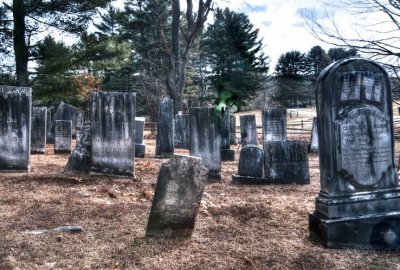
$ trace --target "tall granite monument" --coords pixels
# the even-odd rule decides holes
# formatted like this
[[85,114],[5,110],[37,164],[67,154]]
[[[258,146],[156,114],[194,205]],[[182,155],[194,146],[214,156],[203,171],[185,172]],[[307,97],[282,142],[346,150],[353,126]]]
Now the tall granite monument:
[[316,210],[309,215],[310,232],[319,237],[325,246],[335,248],[360,248],[364,249],[381,248],[400,248],[400,190],[394,162],[394,150],[392,112],[392,101],[389,77],[383,68],[375,62],[358,58],[337,61],[325,69],[318,78],[316,88],[319,145],[321,190],[316,200]]
[[30,150],[31,117],[32,97],[32,92],[31,88],[24,87],[4,86],[0,86],[0,171],[21,171],[30,172]]
[[128,92],[98,92],[91,95],[91,173],[106,174],[125,176],[134,176],[135,138],[135,120],[136,94]]
[[190,108],[190,128],[191,140],[190,155],[202,158],[203,164],[209,171],[208,176],[208,181],[216,181],[220,180],[221,176],[221,120],[220,115],[215,108],[205,108],[196,107],[194,108]]
[[31,153],[34,153],[45,154],[46,150],[46,136],[47,114],[47,108],[45,107],[32,107],[31,124]]
[[169,98],[162,98],[160,101],[157,123],[156,151],[156,156],[165,157],[170,157],[174,152],[174,117],[173,104],[173,100]]

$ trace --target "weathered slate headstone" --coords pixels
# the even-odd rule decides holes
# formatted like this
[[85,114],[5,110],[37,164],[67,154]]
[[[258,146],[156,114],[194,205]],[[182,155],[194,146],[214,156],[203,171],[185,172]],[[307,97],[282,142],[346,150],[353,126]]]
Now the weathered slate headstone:
[[208,178],[209,181],[215,181],[220,180],[221,176],[221,125],[220,114],[213,108],[202,108],[196,107],[194,108],[190,108],[190,126],[191,142],[190,153],[192,156],[201,157],[203,164],[209,171]]
[[99,92],[91,94],[91,143],[92,147],[91,152],[91,173],[106,174],[125,176],[135,176],[134,166],[135,146],[135,120],[136,94],[128,92]]
[[49,128],[48,137],[48,142],[50,143],[54,143],[54,139],[55,139],[54,135],[55,129],[55,121],[60,120],[72,121],[72,135],[74,139],[76,136],[76,126],[78,125],[82,125],[83,123],[82,124],[83,119],[82,114],[77,108],[71,105],[61,102],[57,108],[52,120],[51,125]]
[[262,149],[254,145],[246,145],[241,149],[239,161],[238,172],[237,174],[232,176],[233,183],[242,184],[264,184],[266,183],[264,178],[262,178],[263,174],[264,162],[264,153]]
[[247,134],[247,143],[249,144],[258,145],[258,137],[257,133],[256,120],[255,115],[241,115],[240,118],[240,129],[241,133],[246,132]]
[[177,113],[175,117],[175,129],[174,147],[178,148],[189,149],[190,147],[190,116],[187,114],[181,114]]
[[56,120],[55,123],[55,137],[54,152],[57,153],[68,153],[70,154],[72,150],[72,121],[62,120]]
[[169,98],[162,98],[160,101],[157,123],[156,151],[156,156],[164,157],[168,157],[174,154],[174,125],[173,100]]
[[287,140],[287,110],[285,109],[276,108],[274,109],[266,109],[262,111],[263,133],[263,143],[271,141],[282,141]]
[[228,111],[227,111],[221,115],[221,161],[234,161],[235,159],[235,151],[232,149],[230,149],[230,119],[231,121],[230,115]]
[[233,145],[237,145],[236,130],[236,117],[234,115],[230,114],[230,144]]
[[313,153],[318,153],[318,138],[317,121],[317,117],[314,117],[313,120],[312,131],[311,135],[310,152]]
[[316,211],[309,215],[310,229],[311,233],[317,235],[326,246],[336,248],[400,248],[400,190],[398,186],[398,177],[395,171],[392,112],[392,101],[389,77],[383,68],[375,62],[358,58],[337,61],[325,69],[318,78],[316,86],[320,166],[321,191],[316,199]]
[[146,146],[143,142],[144,131],[145,123],[145,118],[143,117],[135,117],[135,157],[144,157],[145,155],[145,146]]
[[[47,110],[46,128],[46,143],[54,143],[54,132],[53,134],[50,130],[52,126],[52,114],[53,116],[52,108],[50,107],[48,107]],[[52,142],[51,140],[52,138]]]
[[289,140],[285,141],[271,141],[264,144],[265,177],[269,183],[283,184],[290,183],[305,184],[309,184],[310,180],[308,157],[308,147],[306,141],[294,140]]
[[195,157],[174,155],[167,161],[161,164],[156,187],[146,231],[146,236],[171,237],[190,237],[194,228],[196,218],[200,205],[201,200],[207,177],[208,170],[203,166],[200,158]]
[[24,87],[0,86],[0,171],[30,171],[30,144],[31,122],[32,92],[31,88]]
[[82,127],[82,130],[77,137],[77,144],[70,157],[67,164],[64,169],[64,173],[86,174],[90,172],[91,160],[91,145],[90,130],[90,126]]
[[47,108],[45,107],[32,107],[31,124],[31,153],[46,153],[46,134],[47,114]]

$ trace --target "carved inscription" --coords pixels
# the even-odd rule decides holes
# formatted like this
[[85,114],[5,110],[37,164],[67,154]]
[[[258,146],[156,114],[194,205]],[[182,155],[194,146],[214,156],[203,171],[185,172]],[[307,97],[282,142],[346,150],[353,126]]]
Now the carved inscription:
[[267,126],[267,130],[266,137],[267,141],[271,141],[282,140],[284,136],[284,128],[283,121],[282,121],[279,119],[271,119],[270,121],[269,119]]
[[378,109],[372,108],[364,108],[360,109],[354,109],[348,115],[344,121],[339,122],[340,141],[339,143],[340,149],[341,169],[346,171],[354,180],[358,184],[362,186],[368,186],[377,184],[390,165],[391,165],[392,153],[390,127],[390,121],[389,116],[382,114]]
[[368,71],[355,71],[351,72],[343,72],[342,82],[341,101],[353,100],[359,100],[364,99],[372,101],[381,102],[383,80],[382,74]]

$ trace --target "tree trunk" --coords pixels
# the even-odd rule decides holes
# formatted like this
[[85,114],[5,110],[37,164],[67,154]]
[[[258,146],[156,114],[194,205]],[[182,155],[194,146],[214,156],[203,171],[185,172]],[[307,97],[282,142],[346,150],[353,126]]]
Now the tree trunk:
[[18,86],[29,86],[29,80],[28,63],[29,53],[25,38],[26,29],[25,28],[25,9],[23,0],[13,0],[13,16],[14,20],[13,39],[15,56],[17,83]]

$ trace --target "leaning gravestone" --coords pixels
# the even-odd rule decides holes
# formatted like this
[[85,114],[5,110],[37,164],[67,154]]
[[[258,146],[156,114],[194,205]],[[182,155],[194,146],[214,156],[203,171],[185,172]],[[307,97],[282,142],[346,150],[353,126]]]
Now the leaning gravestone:
[[230,144],[233,145],[237,145],[236,130],[236,117],[234,115],[230,114]]
[[120,92],[99,92],[91,94],[91,143],[92,147],[91,152],[91,173],[96,174],[105,174],[127,176],[134,176],[135,138],[135,119],[136,97],[136,93]]
[[400,190],[398,186],[398,178],[395,169],[392,112],[392,101],[389,77],[383,68],[373,61],[356,58],[336,62],[325,69],[318,78],[316,86],[319,145],[321,190],[316,200],[316,210],[308,216],[311,233],[317,235],[326,246],[336,248],[400,248]]
[[32,92],[31,88],[24,87],[4,86],[0,86],[0,171],[21,171],[30,172],[30,144],[31,122]]
[[59,120],[55,120],[55,137],[54,152],[57,153],[69,153],[70,155],[72,148],[72,121]]
[[313,120],[312,131],[311,135],[310,152],[313,153],[318,153],[318,138],[317,121],[317,117],[314,117]]
[[168,157],[174,154],[174,127],[173,100],[169,98],[162,98],[160,101],[157,123],[156,151],[156,156],[164,157]]
[[31,153],[40,153],[44,154],[46,151],[46,134],[47,112],[47,108],[45,107],[32,107],[31,126]]
[[207,177],[208,170],[202,166],[202,162],[200,158],[185,156],[180,156],[174,155],[166,162],[162,163],[159,173],[146,232],[146,236],[171,237],[187,237],[191,236],[195,223]]
[[246,132],[247,134],[247,144],[259,145],[258,144],[258,137],[257,133],[256,120],[255,115],[241,115],[240,118],[240,129],[241,133]]
[[208,179],[210,181],[215,181],[220,180],[221,176],[221,122],[220,117],[215,108],[201,108],[198,107],[194,108],[190,108],[190,128],[191,140],[190,155],[199,157],[203,160],[203,165],[209,170]]
[[254,145],[246,145],[241,149],[239,161],[238,172],[237,174],[232,176],[233,183],[240,184],[265,184],[265,179],[262,178],[263,174],[264,160],[264,153],[262,149]]
[[86,174],[90,172],[91,158],[91,147],[90,130],[90,126],[84,126],[80,132],[79,136],[77,138],[77,142],[76,146],[71,155],[65,168],[64,167],[64,172],[67,173]]
[[262,111],[263,135],[263,143],[271,141],[282,141],[287,140],[287,113],[286,109],[274,108],[276,109],[266,109]]
[[83,114],[75,107],[71,105],[61,102],[57,108],[52,120],[51,125],[49,128],[48,135],[48,142],[50,143],[54,143],[54,139],[55,139],[54,135],[55,129],[55,121],[59,120],[72,121],[72,135],[74,139],[76,136],[76,125],[81,126],[83,121]]
[[143,142],[144,131],[145,123],[145,118],[143,117],[135,117],[135,157],[144,157],[145,155],[145,146],[146,146]]
[[178,113],[175,117],[175,129],[174,127],[175,134],[174,143],[174,147],[178,148],[189,149],[190,147],[190,117],[188,114],[184,114]]
[[306,141],[294,140],[288,140],[286,141],[271,141],[264,144],[264,148],[265,178],[268,183],[283,184],[291,183],[302,184],[309,184],[310,180],[308,157],[308,146]]
[[221,161],[234,161],[235,159],[235,153],[233,149],[230,149],[230,119],[231,121],[230,115],[228,111],[224,111],[226,112],[221,116]]

